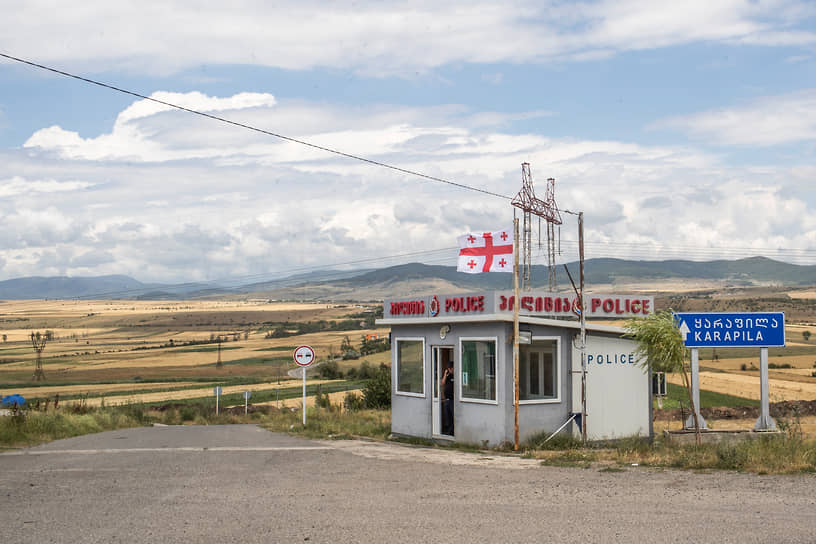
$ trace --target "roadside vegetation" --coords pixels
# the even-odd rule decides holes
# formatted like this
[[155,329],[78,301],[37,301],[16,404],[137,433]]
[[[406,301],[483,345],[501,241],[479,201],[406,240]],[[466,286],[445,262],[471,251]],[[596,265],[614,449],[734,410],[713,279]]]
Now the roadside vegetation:
[[[115,309],[125,303],[81,303],[66,307],[49,305],[30,307],[2,316],[6,327],[0,348],[0,389],[4,395],[29,387],[27,410],[12,410],[12,415],[0,417],[0,450],[24,447],[85,434],[154,424],[199,425],[254,423],[268,429],[311,438],[334,439],[361,437],[383,440],[390,436],[390,346],[387,330],[375,328],[374,320],[383,310],[333,305],[240,304],[231,309],[214,303],[178,303],[134,302],[135,308]],[[758,473],[800,473],[816,471],[816,441],[803,434],[796,413],[776,418],[783,433],[753,441],[727,444],[683,446],[666,442],[659,433],[653,444],[634,438],[607,445],[583,445],[570,437],[560,435],[545,443],[546,435],[535,437],[522,446],[523,454],[544,464],[617,472],[632,470],[632,465],[697,470],[734,470]],[[293,368],[291,352],[305,342],[317,349],[319,363],[311,366],[307,377],[333,381],[308,384],[307,395],[315,399],[315,406],[307,409],[307,424],[303,426],[300,408],[285,407],[283,400],[299,398],[303,393],[299,382],[295,386],[287,372]],[[816,372],[816,348],[806,327],[796,331],[784,353],[802,358],[794,366],[806,375],[795,377],[806,387]],[[739,352],[701,350],[701,360],[710,360],[710,369],[745,374],[752,363],[735,359]],[[657,418],[679,411],[674,423],[690,413],[687,389],[668,383],[668,395]],[[50,341],[42,356],[46,380],[32,381],[35,357],[28,337],[33,328],[45,329]],[[758,401],[701,390],[700,408],[757,406]],[[180,396],[198,387],[211,396],[114,406],[136,394],[168,392]],[[233,387],[268,383],[273,389],[253,389],[246,415],[242,392],[221,395],[220,413],[216,416],[213,386]],[[440,445],[412,438],[405,442],[432,447],[449,447],[466,451],[482,451],[482,444]],[[507,448],[498,447],[493,454],[512,454]],[[133,385],[127,388],[99,387],[106,384]],[[55,389],[60,389],[58,407],[54,409]],[[666,366],[682,370],[685,361]],[[780,371],[791,360],[777,361]],[[58,313],[43,318],[45,311]]]
[[552,440],[546,444],[542,444],[545,437],[536,437],[527,444],[523,455],[541,460],[541,465],[578,467],[588,469],[593,468],[604,471],[620,471],[634,466],[699,470],[729,470],[762,474],[816,473],[816,440],[803,438],[794,425],[779,435],[762,436],[755,439],[714,444],[674,444],[659,436],[652,445],[640,438],[623,439],[613,445],[599,446],[585,446],[570,436]]
[[[389,439],[390,432],[390,369],[383,365],[375,377],[367,381],[361,392],[349,390],[342,402],[331,402],[327,390],[315,390],[316,406],[307,408],[307,425],[303,425],[300,409],[250,405],[246,415],[243,406],[235,406],[216,415],[214,402],[186,402],[150,405],[142,404],[88,408],[80,403],[46,411],[16,411],[12,416],[0,418],[0,450],[24,447],[90,433],[155,424],[178,425],[257,424],[271,431],[282,432],[313,439],[347,439],[365,437],[377,440]],[[797,413],[776,419],[782,433],[751,440],[716,444],[684,445],[672,443],[659,434],[653,443],[635,437],[623,439],[612,444],[583,444],[571,435],[561,434],[549,440],[547,433],[535,436],[522,445],[521,452],[524,457],[537,459],[545,466],[571,467],[611,472],[624,472],[634,467],[671,468],[690,470],[729,470],[762,474],[816,473],[816,440],[803,435]],[[408,440],[413,444],[478,452],[484,448],[474,444],[439,445],[430,441]],[[723,400],[719,397],[703,395],[701,391],[701,404],[704,409],[710,400]],[[511,454],[511,446],[493,449],[494,454]],[[725,399],[729,405],[737,405],[739,400]]]

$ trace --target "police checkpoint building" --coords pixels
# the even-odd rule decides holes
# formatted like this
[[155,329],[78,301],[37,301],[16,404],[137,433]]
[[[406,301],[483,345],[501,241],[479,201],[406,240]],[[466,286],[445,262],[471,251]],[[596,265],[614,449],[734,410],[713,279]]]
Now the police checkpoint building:
[[[384,315],[376,324],[391,326],[392,370],[392,434],[397,435],[495,446],[514,442],[515,422],[513,338],[515,298],[511,292],[496,291],[461,295],[434,295],[389,299],[384,302]],[[580,326],[573,310],[580,307],[576,296],[529,292],[519,297],[519,434],[521,442],[540,433],[570,432],[580,436],[583,423],[589,440],[607,440],[633,436],[652,437],[651,381],[647,370],[637,363],[634,341],[623,336],[625,332],[622,327],[586,322],[586,422],[582,421],[582,390]],[[654,310],[653,296],[584,295],[586,318],[626,318],[650,315]],[[453,368],[452,423],[445,420],[442,377],[447,366]]]

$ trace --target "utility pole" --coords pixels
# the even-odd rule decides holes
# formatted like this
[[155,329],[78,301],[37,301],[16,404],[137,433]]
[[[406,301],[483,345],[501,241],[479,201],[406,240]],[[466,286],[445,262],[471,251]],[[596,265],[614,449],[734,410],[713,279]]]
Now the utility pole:
[[519,360],[519,270],[518,262],[519,254],[519,225],[518,218],[514,218],[514,304],[513,302],[514,314],[513,355],[514,369],[514,451],[518,451],[519,447]]
[[578,212],[579,241],[579,290],[580,318],[580,340],[581,364],[582,418],[582,442],[586,444],[587,438],[587,426],[586,393],[587,361],[586,354],[586,310],[584,306],[584,288],[585,284],[584,263],[584,244],[583,221],[583,212]]

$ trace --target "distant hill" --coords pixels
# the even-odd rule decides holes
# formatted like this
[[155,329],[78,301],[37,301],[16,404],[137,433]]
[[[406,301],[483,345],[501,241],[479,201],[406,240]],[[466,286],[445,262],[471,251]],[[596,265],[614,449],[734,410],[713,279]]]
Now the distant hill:
[[[167,285],[145,284],[126,276],[76,277],[32,277],[0,281],[0,299],[87,298],[138,298],[149,299],[196,298],[226,296],[254,296],[278,299],[335,300],[379,300],[386,297],[435,292],[452,293],[477,290],[512,289],[512,275],[499,273],[483,274],[465,274],[457,272],[455,267],[412,263],[380,269],[349,271],[323,271],[292,276],[268,282],[239,285],[232,281],[229,288],[206,283]],[[629,288],[634,285],[659,289],[660,283],[675,281],[692,283],[699,281],[742,287],[761,285],[795,286],[816,285],[816,266],[795,265],[761,257],[700,262],[680,260],[656,261],[633,261],[618,259],[590,259],[585,262],[585,280],[590,289],[594,286]],[[533,289],[546,289],[548,275],[546,266],[533,266]],[[569,280],[562,266],[557,269],[557,282],[561,289],[569,289]],[[578,262],[567,265],[574,280],[578,281]]]
[[145,290],[148,286],[130,277],[122,275],[110,275],[94,277],[26,277],[0,281],[0,299],[42,299],[51,298],[58,299],[84,297],[90,295],[96,298],[129,298]]
[[230,289],[203,283],[191,283],[172,285],[146,284],[128,276],[120,275],[108,275],[92,277],[26,277],[0,281],[0,300],[51,299],[68,299],[77,298],[100,299],[144,299],[149,300],[195,298],[232,293]]
[[[786,263],[762,257],[754,257],[732,261],[722,260],[703,262],[679,260],[655,261],[634,261],[604,258],[585,260],[585,282],[593,284],[612,284],[622,282],[673,279],[708,279],[747,285],[762,283],[774,283],[790,285],[803,285],[816,284],[816,266],[803,266]],[[342,282],[348,284],[374,284],[410,280],[440,279],[462,287],[489,289],[505,289],[512,285],[512,275],[498,273],[484,274],[465,274],[457,272],[455,267],[431,266],[418,263],[414,263],[371,271]],[[546,266],[532,266],[533,288],[541,288],[547,285],[548,272]],[[570,284],[563,265],[556,268],[557,284]],[[572,262],[567,265],[574,281],[579,280],[579,262]]]
[[[816,284],[816,265],[805,266],[786,263],[763,257],[753,257],[737,260],[719,260],[703,262],[680,260],[654,261],[630,261],[618,259],[590,259],[585,262],[585,274],[588,282],[605,284],[628,279],[641,280],[664,279],[708,279],[732,282],[736,285],[750,285],[760,283],[776,283],[782,285],[805,285]],[[570,263],[570,270],[577,269],[577,263]]]

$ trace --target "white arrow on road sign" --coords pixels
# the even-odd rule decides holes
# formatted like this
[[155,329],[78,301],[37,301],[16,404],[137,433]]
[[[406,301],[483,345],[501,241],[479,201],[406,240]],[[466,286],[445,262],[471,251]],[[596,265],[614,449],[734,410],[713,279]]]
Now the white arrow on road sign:
[[686,320],[682,320],[680,325],[679,330],[682,336],[682,339],[685,343],[688,334],[690,330],[688,326],[685,321]]

